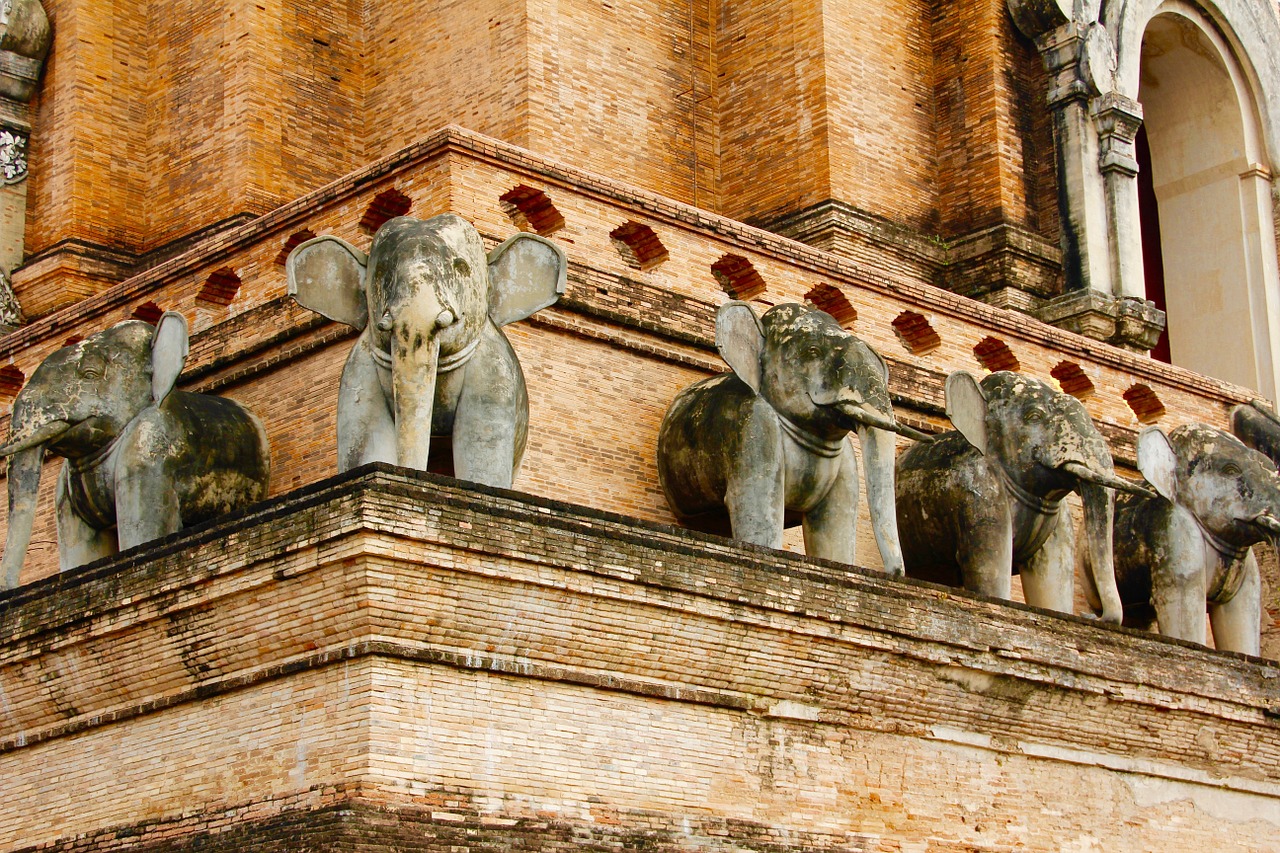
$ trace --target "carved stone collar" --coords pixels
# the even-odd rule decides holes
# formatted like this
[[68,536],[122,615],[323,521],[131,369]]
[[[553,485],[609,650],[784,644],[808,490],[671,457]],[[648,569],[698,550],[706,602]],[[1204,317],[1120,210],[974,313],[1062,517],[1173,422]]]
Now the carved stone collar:
[[1061,507],[1061,499],[1052,499],[1042,498],[1033,494],[1020,486],[1008,472],[1002,463],[997,460],[993,466],[1007,491],[1014,499],[1021,506],[1039,515],[1056,515]]
[[[477,338],[457,353],[447,357],[440,358],[436,369],[436,373],[446,373],[461,367],[467,363],[475,353],[481,340]],[[376,364],[384,370],[390,371],[392,367],[392,358],[389,352],[381,350],[370,341],[369,349]]]
[[844,451],[845,439],[826,440],[803,429],[775,410],[784,431],[790,437],[798,444],[816,455],[826,458],[836,458]]
[[1223,559],[1229,562],[1241,560],[1249,550],[1249,546],[1236,546],[1226,541],[1209,530],[1195,513],[1189,513],[1196,523],[1205,539]]

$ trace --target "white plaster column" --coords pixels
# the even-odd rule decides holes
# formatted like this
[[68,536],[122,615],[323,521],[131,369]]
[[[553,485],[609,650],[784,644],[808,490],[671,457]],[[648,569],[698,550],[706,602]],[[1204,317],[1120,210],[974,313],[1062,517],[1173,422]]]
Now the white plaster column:
[[1052,114],[1059,179],[1059,201],[1067,290],[1091,289],[1109,296],[1113,295],[1107,201],[1100,165],[1098,136],[1089,104],[1101,91],[1098,78],[1111,74],[1110,43],[1103,28],[1096,24],[1081,25],[1071,22],[1036,39],[1052,81],[1047,101]]
[[1138,164],[1136,158],[1135,139],[1142,122],[1142,108],[1138,102],[1112,91],[1096,100],[1093,111],[1099,134],[1101,170],[1107,207],[1113,292],[1115,296],[1146,300],[1146,288],[1138,202]]

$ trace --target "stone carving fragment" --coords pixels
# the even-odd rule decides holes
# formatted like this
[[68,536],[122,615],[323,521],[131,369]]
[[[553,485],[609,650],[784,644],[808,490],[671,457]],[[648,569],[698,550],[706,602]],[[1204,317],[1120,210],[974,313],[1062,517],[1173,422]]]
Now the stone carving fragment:
[[938,437],[932,444],[912,446],[897,459],[897,508],[907,575],[1009,599],[1012,573],[1020,573],[1025,597],[1029,604],[1065,612],[1073,611],[1076,534],[1070,507],[1062,500],[1070,492],[1079,492],[1084,510],[1083,554],[1087,579],[1100,601],[1103,621],[1118,623],[1123,615],[1115,581],[1111,534],[1115,489],[1134,491],[1143,487],[1115,476],[1110,450],[1079,401],[1040,381],[1005,371],[989,374],[980,382],[962,370],[947,377],[946,410],[957,430]]
[[433,437],[451,441],[453,472],[458,478],[509,489],[524,452],[528,425],[528,397],[521,365],[501,328],[554,303],[566,288],[566,262],[563,252],[548,239],[520,232],[486,255],[480,235],[468,221],[449,213],[425,220],[402,216],[388,221],[376,232],[369,255],[335,237],[319,237],[297,246],[286,261],[289,291],[301,305],[361,331],[342,372],[337,413],[338,467],[341,472],[375,460],[427,471]]
[[43,460],[46,452],[66,458],[58,480],[56,506],[60,565],[63,571],[147,542],[262,499],[268,490],[269,454],[266,433],[257,418],[231,399],[173,390],[187,357],[188,328],[182,314],[166,311],[154,328],[141,320],[122,323],[53,353],[36,369],[13,403],[9,440],[0,450],[8,459],[9,525],[0,576],[4,588],[16,587],[32,532]]
[[1226,432],[1199,423],[1175,428],[1167,436],[1155,426],[1142,431],[1137,442],[1138,466],[1159,496],[1122,496],[1117,502],[1115,520],[1115,558],[1120,594],[1132,621],[1149,621],[1153,610],[1161,634],[1205,644],[1207,607],[1217,648],[1254,654],[1260,651],[1261,579],[1250,545],[1280,539],[1280,478],[1272,461]]
[[873,529],[887,574],[900,577],[903,570],[894,511],[894,433],[925,440],[929,437],[896,422],[888,395],[888,365],[870,346],[841,328],[829,314],[800,304],[776,305],[758,319],[749,303],[730,300],[718,310],[715,342],[732,371],[694,384],[677,394],[660,428],[657,453],[660,481],[673,512],[690,526],[768,547],[782,547],[784,526],[791,520],[802,520],[807,554],[848,563],[854,562],[856,513],[859,484],[857,463],[847,435],[854,430],[860,439]]

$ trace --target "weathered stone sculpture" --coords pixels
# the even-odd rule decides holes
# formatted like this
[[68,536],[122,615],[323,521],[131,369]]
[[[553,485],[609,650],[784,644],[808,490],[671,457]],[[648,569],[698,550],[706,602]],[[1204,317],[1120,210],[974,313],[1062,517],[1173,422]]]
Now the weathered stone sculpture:
[[1274,463],[1280,466],[1280,419],[1274,411],[1260,401],[1255,400],[1250,403],[1237,406],[1231,411],[1231,432],[1247,446],[1267,456]]
[[858,471],[848,432],[857,431],[865,464],[869,509],[886,573],[901,576],[902,562],[894,511],[894,432],[925,440],[927,436],[896,423],[887,391],[888,365],[867,344],[841,328],[829,314],[797,303],[775,306],[758,319],[749,304],[732,300],[720,308],[716,324],[716,345],[733,372],[699,382],[677,394],[661,426],[658,442],[658,468],[661,483],[672,510],[691,527],[723,534],[726,519],[735,539],[780,548],[787,519],[803,518],[805,549],[809,555],[850,563],[854,561]]
[[369,256],[336,237],[318,237],[295,248],[287,260],[288,288],[299,303],[329,318],[362,330],[342,372],[338,405],[338,465],[340,472],[375,460],[426,470],[433,436],[452,438],[453,473],[459,478],[493,486],[510,487],[525,448],[529,405],[523,374],[516,355],[500,328],[554,303],[565,289],[566,263],[562,250],[545,239],[526,233],[517,234],[486,255],[480,235],[468,221],[448,213],[425,221],[403,216],[386,222],[375,235]]
[[1069,506],[1061,500],[1071,491],[1079,492],[1084,508],[1084,555],[1088,579],[1100,595],[1103,620],[1117,624],[1123,616],[1115,582],[1111,536],[1114,496],[1110,489],[1138,490],[1142,487],[1115,476],[1109,448],[1079,401],[1037,380],[1002,370],[979,381],[963,371],[951,374],[946,381],[946,411],[958,431],[943,434],[932,443],[909,448],[897,461],[897,504],[907,575],[1008,599],[1012,574],[1020,572],[1027,603],[1064,612],[1073,611],[1076,534]]
[[1251,544],[1280,538],[1280,480],[1273,462],[1224,431],[1196,423],[1175,428],[1167,437],[1156,427],[1147,428],[1138,438],[1138,466],[1159,497],[1123,496],[1117,501],[1115,520],[1115,560],[1120,593],[1130,620],[1149,622],[1153,607],[1161,634],[1203,644],[1206,640],[1205,612],[1207,607],[1217,648],[1254,654],[1260,651],[1261,580]]
[[265,431],[257,418],[230,399],[172,390],[187,358],[188,325],[181,314],[166,311],[155,328],[141,321],[124,322],[52,354],[36,369],[13,403],[9,442],[0,448],[0,455],[9,457],[8,485],[9,501],[8,531],[0,579],[4,588],[16,587],[31,536],[43,460],[46,452],[65,457],[58,483],[56,503],[60,566],[65,570],[166,535],[264,498],[269,484],[269,453]]

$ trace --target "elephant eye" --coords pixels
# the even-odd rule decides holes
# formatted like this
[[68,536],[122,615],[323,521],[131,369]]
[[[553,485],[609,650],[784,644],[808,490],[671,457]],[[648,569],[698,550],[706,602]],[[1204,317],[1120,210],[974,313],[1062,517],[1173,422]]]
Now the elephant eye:
[[464,259],[458,258],[453,261],[454,270],[457,274],[464,277],[469,277],[471,273],[471,267]]
[[1241,475],[1242,471],[1237,465],[1230,463],[1223,466],[1222,471],[1223,474],[1229,477],[1237,477]]
[[1031,410],[1024,417],[1024,421],[1031,423],[1039,422],[1043,420],[1043,414],[1037,410]]

